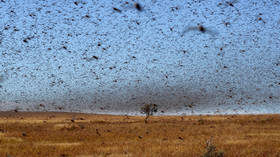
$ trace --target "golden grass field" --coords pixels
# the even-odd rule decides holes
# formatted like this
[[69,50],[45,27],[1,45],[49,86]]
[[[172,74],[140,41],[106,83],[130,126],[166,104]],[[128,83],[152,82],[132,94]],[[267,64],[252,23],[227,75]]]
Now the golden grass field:
[[212,137],[212,144],[216,146],[217,150],[223,152],[225,157],[280,157],[280,115],[238,115],[216,116],[158,116],[150,117],[146,125],[144,122],[145,117],[137,116],[125,116],[99,115],[72,113],[61,113],[43,112],[39,113],[21,112],[0,112],[0,157],[106,157],[119,157],[121,156],[134,157],[200,157],[206,152],[206,141]]

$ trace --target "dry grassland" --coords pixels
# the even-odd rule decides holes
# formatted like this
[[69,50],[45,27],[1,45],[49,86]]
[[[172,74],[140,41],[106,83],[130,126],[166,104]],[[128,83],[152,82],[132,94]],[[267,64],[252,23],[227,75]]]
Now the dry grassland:
[[173,116],[151,117],[146,125],[144,122],[144,117],[134,116],[91,115],[89,114],[67,113],[52,113],[0,112],[0,157],[106,157],[119,157],[121,156],[134,157],[201,157],[206,151],[206,141],[212,137],[212,141],[218,151],[222,151],[225,157],[280,157],[280,115],[248,115],[208,116]]

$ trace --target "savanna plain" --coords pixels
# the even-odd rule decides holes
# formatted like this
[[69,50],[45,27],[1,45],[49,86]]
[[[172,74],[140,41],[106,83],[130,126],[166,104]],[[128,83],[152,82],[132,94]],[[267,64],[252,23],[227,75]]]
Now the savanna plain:
[[123,156],[132,157],[280,157],[280,115],[214,115],[192,116],[151,116],[145,124],[145,117],[137,116],[93,115],[95,114],[67,113],[41,112],[0,112],[0,157],[119,157]]

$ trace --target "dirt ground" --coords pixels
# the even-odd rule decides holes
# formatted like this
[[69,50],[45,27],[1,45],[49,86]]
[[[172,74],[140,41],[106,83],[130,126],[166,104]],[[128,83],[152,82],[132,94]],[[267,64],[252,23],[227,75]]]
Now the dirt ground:
[[222,153],[224,157],[280,157],[280,115],[241,115],[199,116],[155,116],[149,118],[148,123],[144,123],[145,117],[137,116],[124,116],[100,115],[73,113],[33,112],[0,112],[0,157],[104,157],[119,157],[121,156],[134,157],[200,157],[207,153],[206,142],[210,141],[212,146],[216,146],[216,152]]

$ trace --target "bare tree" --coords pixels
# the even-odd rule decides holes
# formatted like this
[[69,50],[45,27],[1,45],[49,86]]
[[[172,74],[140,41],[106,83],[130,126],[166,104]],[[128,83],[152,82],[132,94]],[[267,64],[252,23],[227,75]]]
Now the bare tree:
[[155,113],[156,113],[158,109],[158,106],[155,104],[145,104],[145,105],[141,107],[141,113],[146,114],[145,123],[149,122],[148,121],[149,116],[152,116],[154,112]]

